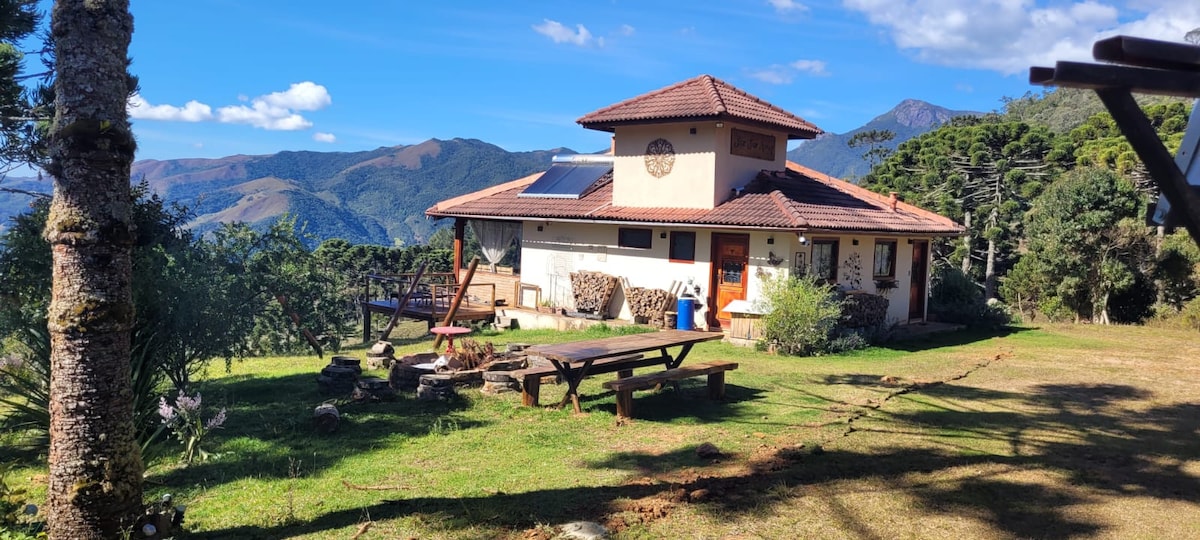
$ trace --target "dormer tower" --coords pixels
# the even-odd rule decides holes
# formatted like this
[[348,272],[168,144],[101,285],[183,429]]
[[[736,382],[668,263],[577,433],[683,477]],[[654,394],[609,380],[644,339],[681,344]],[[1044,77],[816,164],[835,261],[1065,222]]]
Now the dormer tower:
[[788,139],[813,139],[823,131],[809,122],[709,75],[697,77],[611,105],[583,116],[576,121],[585,128],[614,133],[613,206],[652,208],[712,209],[727,200],[763,170],[785,170]]

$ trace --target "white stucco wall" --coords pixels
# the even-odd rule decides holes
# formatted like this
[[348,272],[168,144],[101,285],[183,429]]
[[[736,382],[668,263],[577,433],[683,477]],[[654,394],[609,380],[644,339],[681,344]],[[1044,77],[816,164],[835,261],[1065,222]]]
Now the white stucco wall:
[[[642,207],[712,208],[731,198],[731,189],[745,187],[761,170],[784,170],[786,166],[787,136],[783,133],[727,122],[717,129],[715,121],[618,127],[614,135],[615,158],[614,171],[613,204],[617,206]],[[775,160],[771,161],[730,154],[731,134],[734,128],[775,137]],[[648,143],[660,137],[670,141],[675,151],[675,161],[670,173],[659,179],[645,171],[645,153]]]
[[[638,207],[713,208],[714,180],[716,146],[715,125],[711,122],[692,124],[662,124],[616,128],[614,143],[615,149],[613,195],[613,204],[617,206]],[[645,152],[648,144],[658,138],[664,138],[670,142],[675,151],[674,162],[670,173],[658,179],[646,171]],[[689,133],[694,127],[696,134]]]
[[[696,229],[629,225],[634,228],[652,229],[652,243],[649,249],[622,248],[617,246],[617,225],[529,221],[523,223],[521,282],[542,287],[542,298],[563,307],[572,307],[573,299],[569,273],[581,270],[596,271],[627,278],[634,287],[668,289],[673,281],[699,285],[703,308],[697,315],[697,323],[703,325],[712,306],[707,305],[711,284],[712,233],[748,234],[750,247],[747,274],[747,300],[753,302],[761,296],[763,276],[787,275],[792,272],[797,252],[805,253],[805,263],[811,263],[811,242],[801,247],[795,232]],[[878,294],[872,274],[875,238],[896,240],[896,288],[884,293],[889,299],[888,323],[904,323],[908,321],[908,304],[912,265],[912,245],[903,237],[847,236],[839,238],[839,283],[850,287],[853,280],[847,264],[854,252],[858,254],[861,268],[858,288]],[[695,262],[690,263],[668,261],[670,234],[672,230],[696,232]],[[623,294],[619,290],[610,306],[609,315],[623,319],[632,318]],[[826,235],[815,235],[808,238],[832,238]],[[776,266],[770,263],[775,259],[780,260]]]
[[[709,234],[696,234],[696,261],[692,263],[669,262],[668,257],[670,227],[636,227],[652,229],[652,247],[648,249],[622,248],[617,245],[617,225],[550,222],[524,222],[522,242],[522,282],[539,286],[542,290],[542,297],[562,306],[571,306],[573,302],[569,273],[581,270],[596,271],[627,278],[633,287],[668,289],[673,281],[686,282],[690,279],[701,286],[702,295],[707,294],[711,247]],[[610,306],[609,316],[627,319],[632,317],[622,292],[618,292]],[[668,233],[667,238],[659,238],[664,233]]]
[[[885,295],[889,300],[888,323],[906,323],[909,319],[909,295],[912,282],[912,264],[913,246],[907,242],[914,239],[909,237],[869,236],[857,235],[838,237],[830,235],[810,234],[806,236],[809,241],[805,246],[800,246],[796,235],[790,235],[794,261],[794,252],[804,252],[806,265],[811,265],[811,240],[835,238],[839,239],[838,248],[838,283],[846,288],[863,290],[872,293]],[[896,288],[886,291],[879,291],[872,274],[874,266],[874,248],[877,240],[896,241],[896,250],[895,272]],[[853,274],[848,267],[853,254],[858,254],[860,270],[857,288],[854,283]],[[928,269],[931,263],[927,256],[926,264]],[[928,295],[928,280],[925,291]],[[854,245],[854,240],[858,240],[858,245]]]
[[[723,121],[724,127],[716,129],[716,169],[714,205],[718,205],[730,199],[734,188],[742,188],[757,176],[762,170],[779,171],[786,169],[787,135],[783,132],[775,132],[755,127],[751,127]],[[730,154],[731,142],[731,133],[734,128],[755,133],[773,136],[775,140],[775,160],[772,161]]]

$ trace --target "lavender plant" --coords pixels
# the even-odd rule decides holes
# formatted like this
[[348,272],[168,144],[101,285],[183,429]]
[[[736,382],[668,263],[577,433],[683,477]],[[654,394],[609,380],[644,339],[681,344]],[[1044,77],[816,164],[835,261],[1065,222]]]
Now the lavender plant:
[[163,424],[173,432],[178,440],[184,445],[183,460],[185,464],[190,464],[197,458],[204,462],[210,455],[200,447],[201,442],[212,430],[220,428],[226,420],[226,409],[223,408],[208,420],[204,420],[202,416],[202,396],[198,393],[192,398],[181,392],[175,399],[174,405],[169,404],[165,396],[160,398],[159,413],[163,420]]

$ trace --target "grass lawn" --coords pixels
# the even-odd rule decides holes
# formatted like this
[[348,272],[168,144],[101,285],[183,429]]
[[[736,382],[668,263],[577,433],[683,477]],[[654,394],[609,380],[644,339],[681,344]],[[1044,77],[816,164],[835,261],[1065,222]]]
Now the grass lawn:
[[[741,367],[727,374],[727,401],[709,402],[702,377],[675,389],[634,394],[637,421],[617,426],[613,395],[599,387],[610,375],[586,380],[581,388],[584,412],[521,407],[519,393],[488,397],[465,387],[451,402],[419,402],[410,393],[389,404],[340,405],[343,425],[332,435],[317,435],[311,427],[312,408],[321,402],[314,375],[326,361],[310,357],[249,359],[224,372],[217,365],[202,388],[205,402],[229,407],[229,419],[206,446],[219,457],[185,468],[171,455],[149,456],[147,498],[170,492],[189,506],[186,538],[423,538],[553,538],[555,525],[578,520],[600,521],[618,538],[1199,538],[1200,519],[1200,334],[1139,327],[1051,326],[1015,329],[1003,335],[953,334],[842,356],[795,358],[766,355],[716,342],[697,345],[688,360],[735,359]],[[539,343],[593,337],[569,333],[519,331],[480,339]],[[28,463],[9,479],[44,495],[44,468]],[[401,352],[428,351],[430,340],[396,339]],[[723,452],[718,459],[700,459],[694,449],[707,441]],[[564,386],[542,386],[542,403],[556,402]]]

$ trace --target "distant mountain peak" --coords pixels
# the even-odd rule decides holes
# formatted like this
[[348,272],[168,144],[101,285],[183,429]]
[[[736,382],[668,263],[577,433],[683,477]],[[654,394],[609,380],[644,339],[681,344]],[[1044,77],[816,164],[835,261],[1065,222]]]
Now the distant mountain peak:
[[947,122],[953,117],[971,113],[967,111],[955,111],[915,99],[905,99],[890,111],[877,119],[892,116],[898,124],[915,128],[930,128]]
[[905,99],[889,111],[876,117],[865,125],[842,134],[826,133],[813,140],[805,141],[796,148],[788,152],[788,158],[798,163],[842,179],[852,179],[867,174],[868,163],[862,156],[863,150],[848,147],[848,142],[854,134],[873,130],[890,131],[896,137],[883,146],[893,150],[902,142],[931,130],[957,116],[980,114],[975,112],[952,110],[915,99]]

